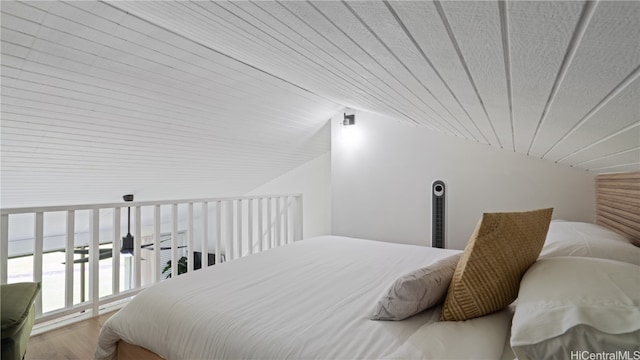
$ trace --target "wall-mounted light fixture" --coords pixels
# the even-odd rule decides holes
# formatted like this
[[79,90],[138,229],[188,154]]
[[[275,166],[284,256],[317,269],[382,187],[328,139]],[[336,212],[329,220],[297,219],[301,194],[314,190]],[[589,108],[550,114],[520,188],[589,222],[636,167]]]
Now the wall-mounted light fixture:
[[354,125],[355,123],[355,114],[347,115],[345,112],[344,115],[344,119],[342,123],[343,126]]

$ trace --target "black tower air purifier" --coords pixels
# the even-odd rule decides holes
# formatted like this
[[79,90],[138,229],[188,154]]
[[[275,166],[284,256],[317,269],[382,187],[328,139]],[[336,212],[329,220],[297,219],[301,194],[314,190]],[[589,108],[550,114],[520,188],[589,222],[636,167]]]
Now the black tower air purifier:
[[431,224],[432,232],[432,247],[439,248],[444,248],[445,244],[445,196],[446,194],[444,181],[436,180],[432,184],[432,220]]

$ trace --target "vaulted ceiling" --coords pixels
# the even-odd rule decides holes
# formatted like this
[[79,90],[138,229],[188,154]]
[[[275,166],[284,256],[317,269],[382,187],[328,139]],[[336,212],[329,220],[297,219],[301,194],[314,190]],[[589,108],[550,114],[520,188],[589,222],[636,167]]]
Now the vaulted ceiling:
[[300,1],[282,2],[132,1],[24,2],[2,1],[2,48],[1,199],[3,207],[86,202],[112,202],[128,191],[146,198],[177,198],[240,194],[329,150],[328,118],[343,107],[371,111],[416,126],[595,172],[640,171],[640,2],[518,1],[501,2],[427,1]]

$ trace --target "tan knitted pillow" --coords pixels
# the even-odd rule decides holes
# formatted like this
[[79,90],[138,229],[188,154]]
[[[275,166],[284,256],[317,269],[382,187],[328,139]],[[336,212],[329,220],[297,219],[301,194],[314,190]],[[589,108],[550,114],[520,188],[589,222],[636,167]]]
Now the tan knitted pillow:
[[544,243],[549,226],[553,208],[527,212],[513,213],[484,213],[458,263],[445,300],[440,319],[444,321],[460,321],[482,316],[505,308],[516,299],[522,275],[537,259]]

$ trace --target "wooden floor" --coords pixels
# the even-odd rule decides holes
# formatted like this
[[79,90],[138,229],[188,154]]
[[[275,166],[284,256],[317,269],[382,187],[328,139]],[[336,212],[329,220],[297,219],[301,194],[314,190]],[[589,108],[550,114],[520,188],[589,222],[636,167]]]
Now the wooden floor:
[[93,359],[97,343],[98,335],[102,326],[107,319],[116,312],[112,312],[58,329],[34,336],[30,338],[24,360],[45,359]]

